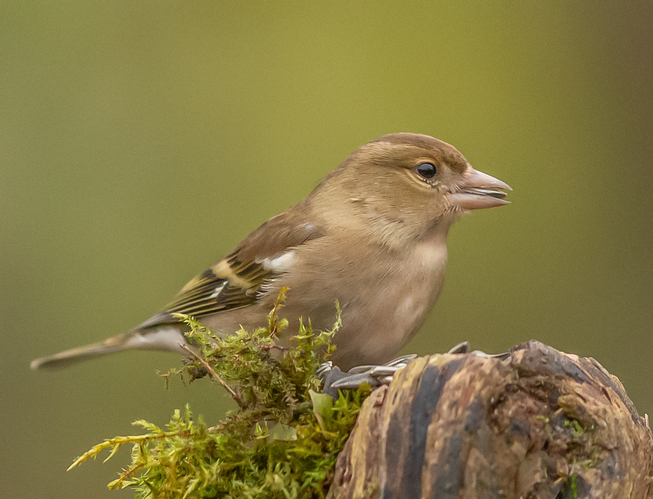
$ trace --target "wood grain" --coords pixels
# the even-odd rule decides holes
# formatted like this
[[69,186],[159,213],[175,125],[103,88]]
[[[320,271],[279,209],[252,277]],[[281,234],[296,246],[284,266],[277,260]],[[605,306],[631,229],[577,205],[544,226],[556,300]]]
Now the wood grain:
[[531,341],[511,349],[509,358],[502,360],[474,354],[441,354],[418,358],[397,374],[390,386],[378,388],[366,401],[348,443],[338,459],[336,474],[327,498],[439,499],[522,498],[562,499],[581,498],[611,499],[616,498],[653,498],[653,438],[646,418],[640,417],[620,382],[593,359],[563,353],[536,341]]

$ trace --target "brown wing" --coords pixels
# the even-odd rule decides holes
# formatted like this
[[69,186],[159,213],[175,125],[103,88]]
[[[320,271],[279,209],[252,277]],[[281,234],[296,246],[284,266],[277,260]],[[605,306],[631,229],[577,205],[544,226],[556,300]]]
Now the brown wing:
[[315,223],[297,220],[293,208],[267,221],[240,243],[236,250],[187,283],[167,306],[160,312],[137,327],[143,329],[162,324],[178,322],[172,315],[178,313],[192,316],[199,319],[219,312],[249,305],[255,302],[258,298],[261,285],[277,277],[281,273],[265,263],[284,254],[287,250],[324,235]]

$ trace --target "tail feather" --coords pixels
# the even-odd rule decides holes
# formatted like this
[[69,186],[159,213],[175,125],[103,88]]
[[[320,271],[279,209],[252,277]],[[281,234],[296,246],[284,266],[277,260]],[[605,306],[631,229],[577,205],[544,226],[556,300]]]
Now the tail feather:
[[127,335],[123,333],[103,341],[71,349],[52,355],[35,359],[31,362],[30,366],[32,370],[43,369],[53,369],[65,367],[86,360],[107,354],[117,352],[125,349],[124,342]]
[[31,363],[31,370],[46,369],[55,369],[65,367],[83,361],[108,354],[130,349],[175,351],[186,354],[179,344],[187,344],[185,337],[178,327],[169,326],[148,330],[138,330],[114,336],[103,341],[67,350],[53,355],[35,359]]

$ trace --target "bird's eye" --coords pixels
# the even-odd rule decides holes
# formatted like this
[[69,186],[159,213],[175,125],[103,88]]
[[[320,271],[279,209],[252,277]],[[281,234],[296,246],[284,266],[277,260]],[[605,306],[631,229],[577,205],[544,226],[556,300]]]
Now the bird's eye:
[[416,170],[421,177],[425,179],[431,179],[436,176],[437,172],[435,165],[427,162],[424,162],[417,165]]

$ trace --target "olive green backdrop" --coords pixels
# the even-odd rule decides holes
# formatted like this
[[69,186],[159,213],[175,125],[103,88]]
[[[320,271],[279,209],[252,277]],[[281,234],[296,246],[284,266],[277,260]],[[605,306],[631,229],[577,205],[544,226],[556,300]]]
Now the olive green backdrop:
[[303,197],[354,148],[379,135],[406,130],[434,135],[457,146],[474,166],[513,185],[511,206],[474,213],[455,225],[449,237],[450,261],[444,292],[433,314],[407,350],[423,354],[445,350],[465,338],[475,347],[494,353],[531,338],[598,360],[622,380],[641,413],[652,411],[653,295],[653,4],[649,2],[530,1],[412,2],[180,2],[164,1],[58,2],[6,0],[0,4],[0,424],[0,496],[4,498],[131,497],[131,492],[108,492],[104,486],[128,460],[128,449],[104,466],[94,461],[66,474],[65,470],[75,457],[105,437],[136,432],[129,423],[141,417],[162,424],[187,401],[213,423],[229,406],[220,389],[202,381],[185,388],[176,380],[167,392],[156,372],[180,365],[176,354],[130,352],[56,372],[30,372],[30,359],[123,332],[156,312],[187,280],[232,249],[249,231]]

